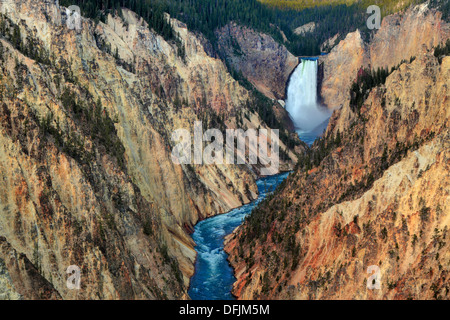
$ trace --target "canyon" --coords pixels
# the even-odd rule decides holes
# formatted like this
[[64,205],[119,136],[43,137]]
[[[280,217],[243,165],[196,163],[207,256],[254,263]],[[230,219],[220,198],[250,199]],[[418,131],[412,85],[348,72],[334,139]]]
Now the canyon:
[[[83,18],[80,32],[66,28],[67,14],[54,1],[8,0],[0,4],[2,30],[1,51],[0,173],[1,177],[0,223],[2,296],[29,299],[164,299],[187,298],[186,289],[194,270],[195,253],[193,241],[189,234],[196,223],[209,216],[225,212],[257,198],[256,178],[259,170],[248,165],[179,166],[171,162],[172,131],[178,128],[192,129],[195,121],[201,120],[208,125],[220,128],[269,128],[259,116],[254,95],[231,77],[222,61],[208,55],[204,48],[204,39],[189,32],[184,24],[175,20],[170,20],[185,49],[185,55],[180,55],[176,44],[168,42],[147,27],[145,21],[129,10],[123,9],[123,17],[108,16],[105,23]],[[66,268],[71,265],[78,265],[82,272],[82,291],[70,290],[66,287]],[[293,152],[280,141],[280,146],[286,153],[285,169],[294,166],[296,159]]]
[[[426,3],[385,18],[380,29],[368,44],[362,42],[360,32],[351,33],[333,49],[329,55],[321,57],[325,74],[321,93],[330,108],[336,108],[330,120],[325,135],[314,144],[309,154],[299,158],[299,164],[276,195],[263,203],[242,226],[227,238],[225,247],[237,278],[232,293],[239,299],[448,299],[449,288],[447,279],[450,266],[448,235],[450,195],[449,157],[449,112],[450,58],[446,56],[440,59],[434,55],[434,47],[448,40],[449,23],[441,20],[440,12],[427,8]],[[369,65],[373,68],[388,66],[390,71],[385,83],[371,88],[360,108],[351,104],[349,90],[353,81],[364,72],[362,68]],[[379,267],[381,289],[370,290],[367,286],[369,266]]]
[[[245,221],[217,246],[225,250],[236,279],[230,294],[239,299],[448,299],[450,199],[449,118],[450,56],[435,56],[435,48],[450,39],[450,25],[441,12],[425,3],[385,17],[380,30],[367,34],[359,30],[329,38],[330,53],[307,61],[289,53],[286,35],[274,25],[282,40],[232,20],[212,31],[216,42],[167,14],[163,16],[177,37],[169,39],[152,29],[143,17],[123,7],[117,15],[108,10],[102,19],[81,18],[81,30],[69,29],[67,11],[54,0],[3,0],[0,7],[0,299],[191,299],[189,289],[198,259],[193,227],[205,225],[209,217],[219,221],[245,209]],[[193,132],[199,122],[204,129],[280,130],[280,168],[264,172],[261,164],[176,164],[171,155],[178,142],[171,138],[177,128]],[[306,75],[295,70],[306,67],[314,92],[296,92],[293,96],[327,106],[324,119],[332,112],[326,131],[310,146],[297,138],[294,112],[299,104],[286,104],[290,79]],[[367,70],[387,68],[386,80],[364,92],[363,104],[353,102],[353,88],[369,77]],[[67,267],[75,265],[81,269],[81,291],[67,288]],[[381,290],[367,289],[368,267],[378,265],[381,276]],[[319,25],[307,24],[295,31],[300,35],[313,32]],[[278,186],[275,193],[261,192],[263,180]],[[288,176],[281,184],[274,175]],[[259,153],[248,143],[248,152]],[[236,226],[244,216],[234,217]]]

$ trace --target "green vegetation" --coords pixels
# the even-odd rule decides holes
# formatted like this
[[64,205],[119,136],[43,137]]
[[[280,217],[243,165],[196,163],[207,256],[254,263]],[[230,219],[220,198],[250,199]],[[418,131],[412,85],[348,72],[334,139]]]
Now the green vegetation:
[[33,256],[32,262],[35,267],[39,273],[39,274],[43,274],[42,273],[41,256],[39,252],[39,243],[37,240],[34,245]]
[[[320,55],[320,45],[325,41],[338,33],[345,34],[359,27],[364,28],[366,16],[365,9],[358,4],[354,4],[350,6],[342,5],[324,6],[312,8],[301,11],[275,9],[262,4],[256,0],[158,0],[154,1],[146,0],[62,0],[60,5],[69,6],[73,4],[80,6],[83,15],[98,21],[105,21],[107,13],[122,15],[122,7],[133,10],[148,22],[149,27],[169,41],[175,41],[179,46],[180,55],[184,54],[183,49],[177,35],[172,27],[164,17],[164,12],[186,23],[190,30],[201,32],[214,46],[216,42],[216,30],[233,21],[271,35],[280,43],[284,43],[294,55]],[[300,36],[293,33],[293,29],[312,21],[318,24],[317,29],[312,33]],[[284,41],[285,35],[288,41]]]
[[51,63],[51,57],[48,51],[44,49],[44,46],[35,39],[34,39],[28,35],[24,42],[19,26],[11,21],[8,17],[0,13],[0,37],[11,43],[12,46],[26,56],[34,60],[39,63],[50,65]]
[[335,136],[331,135],[327,137],[323,136],[318,138],[314,143],[313,148],[307,149],[304,154],[299,155],[297,164],[294,170],[297,171],[300,169],[307,172],[313,168],[319,166],[323,159],[331,153],[331,151],[340,146],[341,146],[342,140],[340,132],[338,131]]
[[355,0],[318,0],[320,1],[314,0],[258,0],[262,3],[272,7],[283,9],[287,9],[302,10],[308,8],[324,6],[333,5],[339,5],[343,4],[350,5],[358,1]]
[[165,264],[170,266],[172,273],[175,277],[175,278],[178,282],[178,284],[182,284],[183,282],[183,278],[178,262],[178,260],[170,255],[166,244],[162,244],[157,250],[161,253],[161,255]]
[[[317,7],[301,11],[276,9],[263,5],[256,0],[168,0],[167,11],[173,16],[187,24],[189,29],[199,31],[205,35],[214,46],[216,42],[216,30],[224,26],[231,21],[250,27],[258,31],[269,34],[280,43],[284,44],[294,55],[320,55],[320,44],[338,33],[343,34],[365,26],[365,10],[358,5],[348,6],[344,5]],[[317,27],[315,31],[301,36],[293,33],[293,29],[312,21],[317,22]]]
[[[320,55],[320,45],[337,34],[343,36],[359,28],[365,34],[370,33],[366,26],[366,20],[368,16],[366,12],[368,6],[375,4],[379,5],[383,16],[405,8],[410,5],[423,2],[423,0],[409,0],[399,3],[393,0],[365,0],[361,1],[353,0],[324,0],[319,3],[314,0],[263,0],[259,2],[255,0],[168,0],[166,10],[173,16],[186,23],[190,29],[200,31],[214,44],[215,40],[215,30],[222,27],[232,20],[240,24],[271,35],[274,39],[283,44],[295,55],[300,56]],[[309,22],[316,22],[316,28],[313,32],[302,35],[293,34],[293,30]]]
[[372,88],[379,86],[384,84],[386,79],[389,74],[388,70],[379,68],[376,70],[370,70],[366,68],[359,70],[356,81],[352,85],[350,91],[350,106],[353,112],[358,112],[367,98]]
[[424,222],[428,221],[430,214],[431,208],[427,207],[424,204],[420,210],[420,217],[422,221],[423,222]]
[[260,2],[268,5],[274,7],[285,9],[289,9],[302,10],[308,8],[332,5],[339,5],[346,4],[344,5],[360,4],[365,7],[372,5],[378,5],[382,10],[382,14],[388,14],[405,8],[412,4],[416,4],[424,1],[412,0],[408,0],[400,2],[396,0],[318,0],[320,1],[314,0],[259,0]]
[[440,65],[442,62],[442,60],[444,56],[448,56],[450,53],[450,39],[447,39],[446,44],[441,46],[441,45],[435,48],[434,55],[434,56],[438,58]]
[[[353,112],[357,112],[359,114],[360,109],[367,98],[371,90],[374,88],[384,84],[388,76],[396,70],[399,69],[400,65],[409,61],[403,60],[396,66],[393,66],[390,71],[386,68],[379,68],[376,70],[372,70],[365,68],[361,68],[358,73],[357,78],[350,88],[350,106]],[[409,63],[411,63],[415,60],[414,56],[410,58]],[[397,99],[396,103],[401,103]]]
[[449,22],[450,21],[449,17],[450,9],[450,1],[446,0],[430,0],[430,7],[432,8],[436,8],[440,11],[442,12],[442,19],[447,22]]
[[[359,28],[366,34],[367,7],[373,4],[379,5],[383,16],[404,9],[410,5],[423,2],[423,0],[408,0],[400,2],[392,0],[324,0],[320,2],[313,0],[177,0],[61,0],[61,5],[68,6],[74,4],[80,6],[83,14],[97,21],[104,20],[108,13],[122,15],[121,7],[131,9],[145,19],[151,28],[168,40],[178,41],[180,55],[184,55],[183,49],[172,27],[164,17],[164,12],[186,23],[189,29],[201,32],[214,45],[216,41],[215,31],[232,21],[271,35],[274,39],[283,44],[295,55],[320,55],[320,45],[337,34],[344,35]],[[302,35],[293,34],[294,29],[312,21],[316,22],[316,28],[313,32]],[[432,5],[439,8],[443,13],[444,19],[448,18],[449,5],[447,1],[433,0]]]
[[125,161],[124,156],[125,150],[118,136],[113,122],[107,113],[103,108],[99,99],[94,105],[91,95],[86,91],[81,97],[77,99],[77,95],[71,89],[66,88],[60,98],[61,103],[83,133],[78,133],[70,129],[63,131],[59,125],[59,121],[55,121],[53,113],[49,113],[40,119],[39,124],[41,131],[45,134],[51,135],[55,140],[56,145],[73,158],[83,164],[88,164],[94,156],[94,152],[89,152],[86,147],[84,135],[90,136],[91,140],[104,147],[106,152],[116,159],[119,166],[125,170]]
[[92,157],[90,153],[86,151],[85,147],[84,142],[80,135],[70,130],[68,132],[64,133],[59,126],[58,120],[55,127],[53,124],[55,121],[53,113],[50,112],[45,116],[41,118],[39,122],[39,126],[43,134],[48,134],[52,136],[55,140],[55,144],[71,157],[78,161],[82,163],[88,163]]
[[101,21],[105,22],[107,14],[117,14],[121,16],[122,14],[121,7],[127,8],[135,12],[140,16],[144,18],[151,28],[167,40],[175,40],[177,36],[174,32],[172,27],[164,17],[164,12],[166,11],[165,2],[160,0],[61,0],[60,5],[68,7],[72,5],[76,5],[80,7],[83,15],[97,21],[95,22]]
[[150,29],[152,29],[163,37],[166,41],[172,41],[178,46],[178,55],[184,58],[185,53],[183,44],[169,22],[165,17],[165,12],[168,12],[166,2],[159,0],[61,0],[60,4],[67,7],[74,5],[79,6],[82,12],[82,15],[92,19],[98,23],[99,21],[106,22],[106,18],[108,14],[123,16],[122,8],[127,8],[133,11],[143,18],[148,24]]

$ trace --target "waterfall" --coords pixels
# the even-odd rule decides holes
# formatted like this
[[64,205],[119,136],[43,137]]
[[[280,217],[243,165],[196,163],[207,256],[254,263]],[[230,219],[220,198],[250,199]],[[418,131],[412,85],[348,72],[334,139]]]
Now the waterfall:
[[320,105],[317,98],[317,85],[318,63],[317,59],[302,59],[300,63],[292,74],[289,82],[287,91],[286,110],[288,111],[300,137],[304,134],[311,136],[311,133],[316,137],[321,134],[326,126],[327,121],[332,114],[327,108]]

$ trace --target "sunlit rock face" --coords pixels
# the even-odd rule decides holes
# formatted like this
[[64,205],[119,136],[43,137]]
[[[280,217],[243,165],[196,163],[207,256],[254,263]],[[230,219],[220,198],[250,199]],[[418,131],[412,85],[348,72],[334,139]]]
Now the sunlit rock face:
[[319,57],[324,66],[324,76],[321,94],[325,104],[331,109],[341,108],[349,101],[349,91],[351,84],[356,78],[358,70],[362,67],[379,68],[391,68],[397,65],[403,60],[409,61],[411,57],[416,56],[444,42],[450,35],[450,25],[441,19],[442,13],[433,9],[429,9],[426,3],[418,6],[411,7],[404,12],[394,14],[384,18],[380,28],[368,43],[364,42],[359,31],[348,34],[328,55]]
[[217,31],[218,43],[219,51],[236,71],[241,72],[244,77],[248,80],[261,92],[271,99],[285,99],[287,83],[290,75],[298,64],[298,58],[294,56],[282,45],[276,42],[273,38],[268,35],[256,32],[249,28],[237,25],[236,23],[229,23],[224,27]]
[[[7,24],[18,25],[24,43],[32,39],[36,54],[14,48],[9,42],[1,40],[1,78],[0,135],[0,217],[0,267],[8,269],[0,279],[0,283],[7,283],[8,292],[0,293],[14,298],[115,299],[136,299],[187,298],[186,289],[194,270],[195,250],[189,232],[197,221],[247,203],[257,196],[256,171],[250,166],[204,165],[175,165],[170,158],[175,141],[170,138],[176,128],[192,129],[195,121],[202,120],[212,122],[224,119],[224,127],[237,127],[236,114],[240,111],[243,124],[248,128],[267,128],[266,124],[247,107],[253,104],[251,94],[233,79],[222,62],[205,54],[203,40],[190,33],[182,23],[172,20],[175,30],[179,33],[186,52],[184,58],[178,54],[176,46],[149,30],[143,20],[132,12],[124,10],[123,20],[109,16],[105,25],[83,18],[81,31],[69,30],[65,24],[65,13],[53,1],[7,0],[0,3],[0,9]],[[78,265],[82,271],[81,290],[69,290],[66,285],[68,265]],[[296,155],[288,152],[292,160]]]
[[[386,80],[385,84],[372,89],[357,115],[347,116],[352,111],[346,107],[333,113],[326,136],[329,152],[316,145],[316,155],[326,154],[319,164],[301,168],[288,178],[282,191],[256,213],[254,219],[240,227],[227,240],[226,248],[237,278],[232,291],[240,299],[449,299],[446,280],[449,270],[450,248],[447,239],[450,226],[449,169],[449,118],[450,57],[443,58],[441,64],[432,51],[417,54],[416,59],[402,63]],[[374,264],[380,269],[381,290],[373,290],[367,287],[369,277],[368,268]]]

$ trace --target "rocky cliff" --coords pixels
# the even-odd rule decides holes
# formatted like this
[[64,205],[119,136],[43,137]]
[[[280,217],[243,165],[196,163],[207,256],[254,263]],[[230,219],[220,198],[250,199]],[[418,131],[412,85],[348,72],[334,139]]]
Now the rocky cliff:
[[[329,125],[327,135],[315,144],[310,154],[299,161],[299,166],[288,178],[279,191],[255,211],[250,218],[227,239],[226,251],[230,253],[229,259],[235,270],[237,279],[232,292],[241,299],[449,299],[448,275],[450,266],[448,231],[450,224],[449,130],[450,112],[449,105],[450,57],[445,57],[440,63],[431,50],[424,50],[414,60],[405,62],[389,75],[384,85],[373,88],[359,111],[348,117],[346,113],[336,112]],[[371,265],[379,268],[380,289],[369,289],[366,284],[371,274],[368,269]],[[338,123],[344,123],[347,129],[339,132]],[[352,112],[347,102],[344,107]]]
[[292,55],[284,46],[279,44],[270,36],[236,24],[233,22],[228,24],[224,27],[216,31],[218,42],[219,53],[226,59],[232,68],[239,72],[261,92],[268,97],[272,99],[281,100],[285,99],[286,88],[290,75],[298,64],[298,58]]
[[[189,32],[181,22],[171,20],[174,29],[179,35],[181,45],[164,39],[149,29],[143,20],[130,11],[123,10],[123,18],[109,16],[105,24],[83,18],[80,32],[68,29],[66,11],[53,1],[7,0],[1,2],[0,77],[1,98],[0,117],[0,271],[1,295],[10,298],[118,299],[187,298],[186,288],[192,275],[195,256],[194,243],[188,234],[199,219],[227,211],[257,197],[256,172],[248,165],[175,165],[170,158],[175,143],[170,134],[179,127],[192,130],[194,122],[201,120],[206,127],[231,128],[268,128],[258,115],[255,97],[233,79],[222,62],[208,55],[204,49],[204,40]],[[68,265],[77,265],[82,271],[81,290],[69,290],[66,285]],[[287,155],[285,159],[292,163],[296,156],[281,142]]]
[[349,100],[348,92],[352,83],[356,78],[358,70],[363,67],[374,68],[386,68],[390,69],[402,62],[444,42],[450,35],[450,24],[442,19],[442,13],[429,7],[428,3],[417,6],[412,6],[406,10],[386,17],[382,21],[381,28],[365,43],[359,30],[349,34],[327,55],[320,58],[324,66],[324,76],[321,94],[325,104],[332,109],[340,108],[346,104]]

